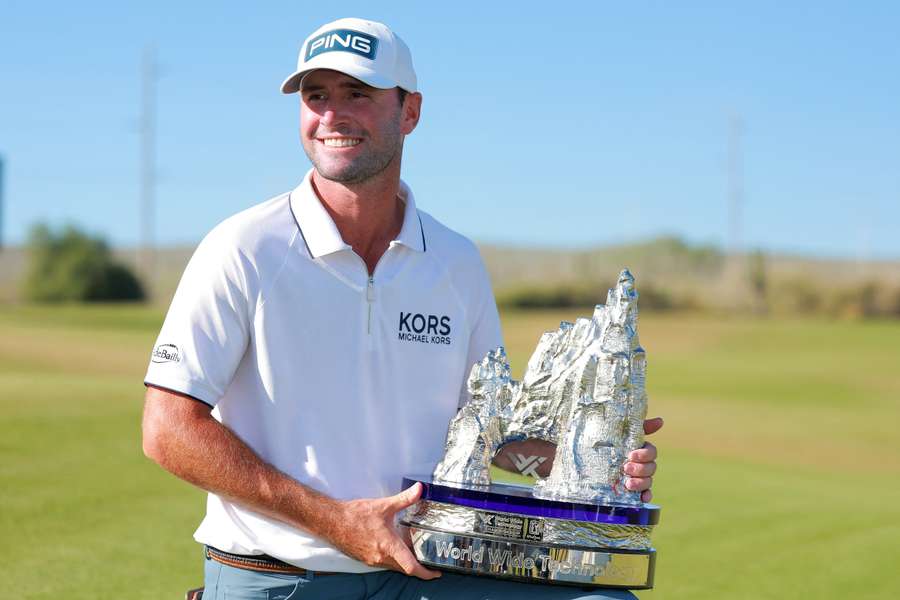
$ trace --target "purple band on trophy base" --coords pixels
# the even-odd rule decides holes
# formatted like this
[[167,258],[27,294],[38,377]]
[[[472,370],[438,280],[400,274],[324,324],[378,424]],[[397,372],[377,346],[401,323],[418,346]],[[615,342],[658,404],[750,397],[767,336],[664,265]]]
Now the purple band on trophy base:
[[532,516],[603,523],[637,525],[655,525],[659,522],[660,506],[645,503],[641,506],[595,505],[555,500],[542,499],[533,497],[530,489],[501,484],[492,484],[488,486],[459,485],[455,486],[443,482],[439,484],[434,483],[431,476],[403,478],[403,487],[406,488],[418,481],[423,484],[421,499],[470,507],[482,510],[515,513]]

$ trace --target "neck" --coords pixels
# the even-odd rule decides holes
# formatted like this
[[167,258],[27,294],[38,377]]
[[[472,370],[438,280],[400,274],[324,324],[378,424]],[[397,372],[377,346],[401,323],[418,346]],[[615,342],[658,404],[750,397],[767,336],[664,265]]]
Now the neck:
[[403,204],[398,200],[399,186],[399,171],[389,167],[384,172],[363,182],[355,184],[346,184],[325,179],[314,169],[311,180],[313,187],[326,210],[334,221],[342,238],[365,262],[370,274],[392,240],[396,238],[402,228],[404,212]]

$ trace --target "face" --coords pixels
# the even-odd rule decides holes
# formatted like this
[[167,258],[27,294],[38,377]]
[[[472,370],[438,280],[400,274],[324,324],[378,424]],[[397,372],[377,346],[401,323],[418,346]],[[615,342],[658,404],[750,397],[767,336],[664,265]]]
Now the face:
[[360,183],[380,174],[392,164],[399,164],[404,136],[412,131],[418,119],[418,103],[421,97],[417,94],[409,94],[401,105],[397,89],[380,89],[371,87],[345,74],[329,70],[317,70],[308,74],[303,80],[301,88],[301,139],[305,152],[319,174],[326,179],[347,184]]

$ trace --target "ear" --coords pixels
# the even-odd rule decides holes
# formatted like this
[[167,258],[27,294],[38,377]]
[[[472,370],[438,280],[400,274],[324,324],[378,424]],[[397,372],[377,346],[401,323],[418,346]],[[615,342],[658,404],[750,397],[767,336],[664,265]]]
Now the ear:
[[416,127],[420,117],[421,111],[422,97],[421,93],[408,93],[405,98],[401,110],[401,130],[404,135],[410,134]]

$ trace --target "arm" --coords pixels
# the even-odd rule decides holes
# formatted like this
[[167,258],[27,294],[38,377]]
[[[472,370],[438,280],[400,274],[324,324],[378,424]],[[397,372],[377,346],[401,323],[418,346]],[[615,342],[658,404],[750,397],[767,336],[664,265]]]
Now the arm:
[[421,490],[418,484],[394,496],[384,498],[341,501],[329,497],[301,484],[264,461],[229,429],[212,417],[210,407],[189,397],[149,386],[146,393],[142,428],[144,454],[166,470],[190,483],[266,516],[279,520],[323,538],[346,554],[371,566],[383,567],[425,579],[435,578],[440,574],[422,566],[403,542],[394,527],[394,514],[418,501]]

